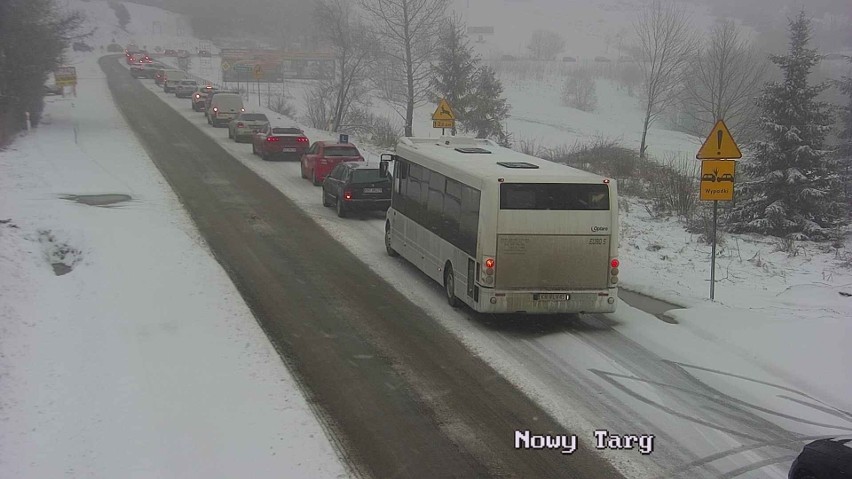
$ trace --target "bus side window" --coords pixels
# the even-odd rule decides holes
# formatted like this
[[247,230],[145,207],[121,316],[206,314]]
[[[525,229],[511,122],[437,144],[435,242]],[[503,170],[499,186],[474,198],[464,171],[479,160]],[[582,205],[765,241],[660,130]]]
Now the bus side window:
[[409,163],[398,158],[395,162],[394,181],[394,194],[392,196],[392,205],[394,209],[407,216],[407,198],[406,200],[408,176]]
[[416,222],[422,223],[423,219],[422,210],[426,208],[421,208],[421,189],[423,185],[421,183],[421,176],[424,170],[420,165],[410,164],[408,174],[407,190],[405,195],[406,215]]

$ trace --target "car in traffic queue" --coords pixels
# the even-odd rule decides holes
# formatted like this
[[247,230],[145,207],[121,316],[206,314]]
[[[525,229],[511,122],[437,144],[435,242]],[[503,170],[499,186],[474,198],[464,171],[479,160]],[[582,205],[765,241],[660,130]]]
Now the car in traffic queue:
[[163,52],[163,56],[176,57],[177,55],[177,51],[173,49],[165,49]]
[[307,150],[310,143],[302,130],[296,127],[284,127],[267,124],[252,135],[252,153],[260,156],[265,161],[277,157],[293,156],[298,159]]
[[181,80],[187,79],[188,75],[187,73],[181,70],[165,70],[164,75],[162,86],[165,93],[174,93],[175,88]]
[[345,217],[349,212],[357,210],[364,211],[370,210],[377,211],[385,211],[391,206],[391,183],[389,175],[383,175],[378,164],[373,164],[366,162],[349,162],[339,163],[322,182],[322,203],[324,207],[335,206],[339,217]]
[[210,51],[201,49],[203,50],[199,50],[198,55],[200,57],[210,57],[212,56]]
[[361,162],[365,161],[363,156],[354,144],[348,143],[341,143],[333,141],[316,141],[311,146],[301,157],[300,166],[301,174],[302,178],[310,179],[314,186],[319,186],[334,167],[343,162],[352,161],[356,161]]
[[216,90],[207,93],[205,100],[204,107],[198,111],[204,111],[209,123],[209,110],[213,99],[217,94],[230,93],[236,94],[240,95],[240,92],[235,90]]
[[194,111],[199,112],[204,111],[206,107],[206,100],[208,95],[213,92],[218,91],[217,88],[211,85],[205,85],[203,86],[199,86],[196,90],[191,96],[192,108]]
[[162,68],[156,70],[153,78],[155,82],[156,85],[162,87],[163,83],[165,79],[165,72],[169,69],[167,68]]
[[245,139],[250,141],[253,134],[269,123],[269,119],[265,114],[249,112],[240,112],[234,119],[230,121],[228,125],[229,133],[229,137],[238,143]]
[[190,98],[197,89],[198,87],[198,82],[193,79],[182,79],[175,86],[174,93],[177,98]]
[[135,52],[129,52],[126,56],[126,61],[128,65],[131,65],[138,62],[145,63],[152,63],[153,61],[150,57],[147,52],[143,51],[137,51]]
[[213,95],[206,114],[208,123],[214,127],[225,126],[232,120],[245,110],[241,95],[236,93],[217,93]]
[[149,79],[153,78],[157,70],[165,69],[165,65],[156,62],[154,63],[137,63],[133,64],[130,68],[130,72],[131,76],[138,79],[143,78]]

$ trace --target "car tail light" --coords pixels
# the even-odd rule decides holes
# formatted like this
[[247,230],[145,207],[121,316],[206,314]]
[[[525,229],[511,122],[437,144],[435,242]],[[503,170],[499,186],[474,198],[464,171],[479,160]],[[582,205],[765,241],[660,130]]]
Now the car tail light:
[[276,142],[280,141],[280,138],[275,136],[270,136],[265,140],[268,142]]
[[245,126],[245,124],[241,122],[238,122],[236,126],[238,128],[244,128]]
[[195,99],[199,99],[200,97],[200,95],[199,94],[195,94]]
[[482,264],[483,268],[482,269],[481,280],[487,285],[494,285],[495,264],[496,265],[495,259],[491,257],[484,257]]
[[307,143],[308,141],[309,140],[305,137],[299,137],[298,139],[297,137],[297,142],[300,143]]
[[352,199],[352,191],[350,190],[345,190],[344,193],[344,199],[348,201]]

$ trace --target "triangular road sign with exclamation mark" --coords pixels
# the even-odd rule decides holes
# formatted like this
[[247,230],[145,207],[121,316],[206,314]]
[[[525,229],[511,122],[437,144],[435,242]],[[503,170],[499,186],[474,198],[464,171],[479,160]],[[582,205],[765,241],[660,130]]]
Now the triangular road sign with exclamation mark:
[[719,120],[715,125],[696,156],[697,159],[737,159],[742,158],[742,154],[726,125],[723,120]]

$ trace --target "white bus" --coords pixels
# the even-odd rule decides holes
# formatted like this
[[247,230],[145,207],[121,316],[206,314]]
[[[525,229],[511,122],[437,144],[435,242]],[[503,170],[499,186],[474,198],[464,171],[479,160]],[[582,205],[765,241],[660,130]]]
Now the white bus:
[[[618,264],[618,216],[616,183],[610,179],[503,148],[491,140],[457,137],[405,138],[400,141],[393,156],[393,181],[392,204],[386,215],[385,240],[388,255],[400,255],[444,286],[449,305],[458,306],[463,302],[481,313],[552,313],[615,312],[617,300]],[[382,161],[383,168],[389,168],[389,161]]]

